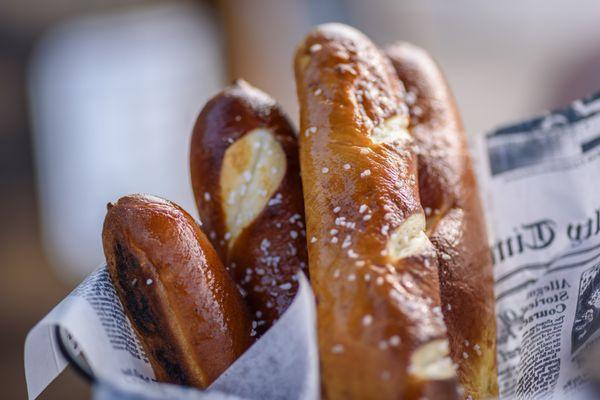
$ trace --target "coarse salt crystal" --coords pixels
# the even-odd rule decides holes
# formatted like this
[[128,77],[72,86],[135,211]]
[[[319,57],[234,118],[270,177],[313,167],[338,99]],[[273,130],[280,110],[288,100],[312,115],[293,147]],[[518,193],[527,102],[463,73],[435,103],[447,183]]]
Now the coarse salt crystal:
[[307,137],[311,134],[316,133],[317,129],[316,127],[309,127],[309,128],[305,130],[305,136]]
[[279,193],[277,193],[273,198],[268,201],[267,205],[270,206],[271,206],[283,203],[282,202],[282,195]]
[[342,248],[344,249],[350,246],[351,244],[351,240],[350,235],[346,235],[346,236],[342,244]]
[[311,45],[309,49],[310,52],[313,53],[320,51],[322,49],[322,45],[317,43],[312,45]]
[[400,344],[400,337],[396,335],[395,335],[391,337],[390,336],[389,342],[390,346],[396,347],[397,346]]
[[335,354],[339,354],[343,352],[344,350],[344,349],[343,345],[339,344],[336,344],[338,345],[334,345],[331,349],[331,352]]

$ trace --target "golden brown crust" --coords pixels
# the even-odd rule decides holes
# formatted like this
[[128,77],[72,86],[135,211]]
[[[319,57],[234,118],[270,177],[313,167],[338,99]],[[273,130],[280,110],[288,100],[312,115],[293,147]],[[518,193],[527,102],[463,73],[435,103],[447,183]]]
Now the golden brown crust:
[[[307,255],[304,225],[304,208],[299,169],[297,138],[288,120],[272,98],[243,81],[237,81],[234,85],[219,93],[209,101],[200,114],[193,131],[190,156],[192,185],[203,226],[241,289],[255,319],[255,325],[258,336],[267,330],[287,308],[293,299],[298,287],[296,272],[307,269]],[[228,225],[225,208],[240,203],[240,215],[250,212],[249,221],[238,234]],[[244,162],[254,166],[241,174],[246,178],[236,196],[225,195],[225,186],[237,177],[235,169],[244,168]],[[239,194],[252,191],[261,194],[263,200]],[[270,179],[280,179],[270,191],[266,182]],[[224,161],[228,153],[237,165],[227,165]],[[263,138],[243,143],[251,134]],[[281,152],[281,158],[273,157],[272,152]],[[262,162],[266,175],[260,172]],[[268,164],[278,160],[280,165]],[[257,208],[253,215],[251,208]]]
[[110,276],[133,326],[141,340],[159,381],[205,388],[221,374],[252,342],[250,335],[250,319],[237,288],[220,261],[216,253],[193,219],[182,209],[173,203],[151,196],[134,195],[124,197],[109,206],[103,229],[103,245]]
[[443,313],[448,330],[452,359],[458,366],[458,378],[465,391],[465,397],[470,396],[474,399],[485,399],[498,396],[496,364],[496,348],[493,285],[493,273],[487,243],[484,219],[462,125],[452,95],[440,70],[428,54],[421,49],[406,43],[399,43],[388,48],[387,52],[401,81],[405,84],[411,104],[411,131],[416,140],[419,157],[419,186],[422,204],[428,217],[428,233],[438,252]]
[[[416,177],[416,157],[411,150],[412,140],[402,125],[407,117],[407,109],[402,99],[403,90],[389,62],[367,38],[352,28],[337,24],[326,24],[312,31],[296,51],[295,70],[301,117],[300,154],[305,201],[311,279],[317,299],[318,331],[324,396],[329,399],[418,398],[425,395],[452,398],[455,394],[454,372],[442,349],[447,346],[446,331],[441,314],[437,263],[433,247],[424,234],[424,218],[419,198]],[[408,232],[405,228],[414,223],[416,232]]]

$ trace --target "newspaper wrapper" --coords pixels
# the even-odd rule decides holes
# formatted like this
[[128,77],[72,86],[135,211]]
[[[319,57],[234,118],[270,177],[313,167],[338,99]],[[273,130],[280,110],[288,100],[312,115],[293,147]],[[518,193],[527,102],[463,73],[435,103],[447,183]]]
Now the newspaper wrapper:
[[600,94],[584,100],[575,102],[569,108],[548,114],[530,121],[498,130],[478,142],[480,184],[486,208],[491,241],[490,247],[494,264],[498,349],[497,354],[500,392],[501,398],[531,398],[548,397],[561,399],[579,396],[588,390],[589,374],[593,372],[594,359],[600,362],[600,357],[594,356],[600,321],[600,180],[600,134]]
[[[600,95],[574,103],[568,108],[476,138],[474,157],[487,216],[494,267],[497,323],[500,398],[592,398],[589,375],[593,370],[600,325],[600,180],[600,113]],[[101,268],[87,279],[31,331],[26,341],[25,362],[29,397],[34,398],[64,369],[66,362],[57,349],[56,326],[63,328],[74,340],[74,351],[82,351],[100,384],[95,385],[94,397],[103,400],[120,398],[141,399],[175,398],[190,399],[315,399],[320,395],[313,295],[303,276],[298,296],[279,322],[237,361],[205,392],[155,383],[152,371],[116,296],[105,269]]]
[[309,284],[302,273],[299,277],[299,290],[292,304],[276,324],[266,333],[205,391],[201,391],[172,385],[156,383],[151,366],[125,314],[111,282],[106,267],[102,266],[92,274],[30,331],[25,342],[25,370],[29,399],[36,398],[67,365],[58,336],[63,332],[68,345],[73,353],[82,353],[96,379],[95,397],[99,399],[220,399],[317,399],[320,389],[315,331],[315,309],[313,295]]

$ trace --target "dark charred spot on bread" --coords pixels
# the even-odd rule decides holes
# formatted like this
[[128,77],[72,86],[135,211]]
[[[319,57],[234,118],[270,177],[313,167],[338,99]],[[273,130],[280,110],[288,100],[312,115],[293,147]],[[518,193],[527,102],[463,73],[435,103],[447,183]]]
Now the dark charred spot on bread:
[[145,280],[142,274],[142,269],[139,260],[120,241],[116,241],[114,248],[115,259],[117,272],[118,286],[120,287],[121,297],[124,301],[124,305],[128,310],[136,326],[141,334],[149,334],[158,332],[158,327],[156,323],[157,318],[148,300],[146,290],[128,290],[129,286],[136,282],[142,287]]
[[190,385],[183,369],[182,369],[177,356],[175,356],[176,352],[172,349],[161,347],[156,347],[152,353],[155,359],[161,366],[164,370],[164,372],[168,378],[169,382],[184,385]]

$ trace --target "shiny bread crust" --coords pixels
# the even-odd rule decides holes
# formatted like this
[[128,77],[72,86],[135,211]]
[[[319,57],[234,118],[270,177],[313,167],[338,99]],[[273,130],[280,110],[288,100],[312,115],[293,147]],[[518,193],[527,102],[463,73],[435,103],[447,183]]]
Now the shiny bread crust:
[[159,381],[206,388],[251,345],[251,321],[239,292],[207,239],[190,215],[173,203],[153,196],[133,195],[121,198],[115,204],[109,204],[102,235],[104,250],[111,279],[127,314],[142,343]]
[[[310,275],[317,302],[318,330],[323,390],[324,397],[330,399],[372,399],[454,398],[456,394],[454,371],[447,356],[434,357],[435,364],[423,361],[424,345],[447,346],[446,329],[442,318],[436,254],[432,245],[424,236],[425,223],[417,236],[419,247],[413,252],[392,254],[390,244],[396,232],[402,233],[408,222],[424,220],[417,184],[417,160],[412,148],[412,137],[401,129],[386,129],[386,123],[408,119],[408,110],[403,100],[404,90],[387,58],[360,32],[340,24],[328,24],[316,27],[297,48],[294,64],[300,109],[300,157],[305,202]],[[421,366],[443,366],[443,377],[433,377],[440,371],[424,370]]]
[[417,142],[419,187],[421,202],[427,213],[428,234],[438,253],[443,314],[448,330],[452,360],[458,365],[458,377],[466,398],[486,399],[498,396],[496,360],[496,346],[492,264],[488,249],[484,218],[462,124],[452,95],[443,75],[434,61],[424,50],[406,43],[398,43],[387,48],[387,54],[394,66],[399,78],[405,85],[410,100],[411,120],[411,132]]
[[[260,336],[279,318],[292,301],[298,289],[297,274],[301,269],[307,273],[307,254],[304,221],[304,204],[299,169],[297,137],[290,123],[278,105],[271,97],[239,79],[209,101],[199,115],[193,131],[190,154],[191,180],[203,228],[220,254],[230,272],[241,289],[253,317],[256,334]],[[264,207],[236,238],[232,238],[228,228],[224,210],[228,199],[222,195],[222,176],[226,152],[240,141],[258,130],[269,132],[283,151],[285,166],[267,166],[271,168],[286,168],[277,187],[265,200]],[[242,213],[252,206],[247,199],[231,199],[241,202]],[[258,162],[268,156],[269,149],[262,149],[258,156]],[[235,158],[243,158],[248,156],[243,148]]]

